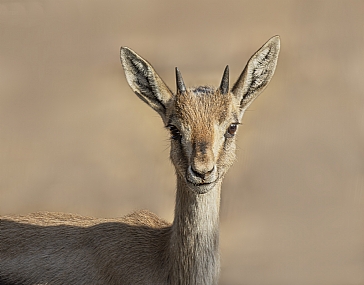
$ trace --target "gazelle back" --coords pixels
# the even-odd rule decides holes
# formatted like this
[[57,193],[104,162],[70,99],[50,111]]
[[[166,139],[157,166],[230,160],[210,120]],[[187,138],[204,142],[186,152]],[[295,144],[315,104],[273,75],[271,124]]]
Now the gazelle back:
[[252,56],[242,73],[230,90],[229,83],[229,67],[225,68],[219,88],[204,86],[193,88],[186,88],[180,72],[176,67],[177,92],[173,93],[154,70],[150,64],[129,48],[121,48],[121,61],[125,71],[127,81],[134,92],[160,115],[166,128],[170,131],[171,145],[170,156],[176,170],[177,182],[175,214],[171,225],[150,212],[140,211],[119,219],[99,219],[59,213],[37,213],[24,216],[5,216],[0,219],[0,284],[137,284],[217,284],[220,266],[218,249],[219,243],[219,215],[221,184],[224,176],[235,159],[236,136],[237,130],[246,109],[263,90],[272,78],[277,62],[280,46],[279,36],[272,38]]

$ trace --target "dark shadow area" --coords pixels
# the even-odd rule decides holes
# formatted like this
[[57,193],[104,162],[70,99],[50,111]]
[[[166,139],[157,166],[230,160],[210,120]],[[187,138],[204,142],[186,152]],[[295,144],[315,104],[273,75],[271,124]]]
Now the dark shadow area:
[[[166,256],[164,255],[170,228],[169,227],[159,228],[131,225],[121,222],[102,222],[95,225],[78,227],[73,225],[62,225],[46,226],[32,225],[5,220],[0,220],[0,280],[5,284],[19,284],[30,285],[36,282],[53,284],[57,280],[56,284],[72,284],[78,281],[81,275],[84,285],[89,280],[96,280],[110,284],[118,284],[117,280],[132,280],[138,280],[149,273],[152,281],[154,275],[166,272],[167,264]],[[39,280],[27,280],[27,276],[39,276]],[[106,279],[99,280],[99,275]]]

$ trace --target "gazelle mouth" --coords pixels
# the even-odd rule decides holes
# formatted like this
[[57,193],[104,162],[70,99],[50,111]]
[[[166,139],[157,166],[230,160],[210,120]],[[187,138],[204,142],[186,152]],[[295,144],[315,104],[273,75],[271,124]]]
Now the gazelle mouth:
[[215,180],[210,182],[196,183],[192,182],[187,179],[186,180],[188,186],[194,193],[199,194],[204,194],[208,192],[212,189],[213,189],[218,179]]
[[203,188],[210,187],[215,184],[219,177],[216,165],[214,165],[210,171],[197,171],[193,169],[192,165],[191,165],[187,168],[185,178],[186,182],[191,186],[189,187],[199,188]]
[[196,183],[189,181],[188,182],[192,184],[192,185],[197,187],[207,185],[213,184],[216,180],[215,181],[209,182]]

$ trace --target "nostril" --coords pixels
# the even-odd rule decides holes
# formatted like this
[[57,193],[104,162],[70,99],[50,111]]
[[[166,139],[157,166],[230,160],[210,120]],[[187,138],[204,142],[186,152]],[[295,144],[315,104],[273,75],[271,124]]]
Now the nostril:
[[210,175],[213,171],[215,167],[211,168],[213,169],[207,171],[203,170],[197,170],[193,168],[195,167],[191,166],[190,165],[190,169],[192,173],[196,176],[202,178],[200,179],[205,179],[205,177]]
[[190,168],[193,175],[197,177],[199,177],[203,179],[205,178],[205,174],[196,170],[192,167]]
[[214,171],[215,167],[215,165],[212,169],[206,172],[206,175],[209,175]]

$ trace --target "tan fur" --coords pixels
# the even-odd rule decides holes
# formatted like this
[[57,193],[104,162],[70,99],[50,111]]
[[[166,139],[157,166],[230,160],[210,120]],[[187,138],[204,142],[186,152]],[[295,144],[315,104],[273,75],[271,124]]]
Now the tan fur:
[[147,61],[128,48],[121,48],[121,59],[129,85],[138,96],[160,114],[165,125],[171,132],[171,159],[176,169],[177,183],[175,214],[172,224],[167,223],[148,211],[140,211],[118,219],[99,219],[63,213],[36,213],[24,216],[3,216],[0,221],[0,284],[178,284],[217,284],[220,266],[218,249],[219,239],[219,210],[222,179],[235,159],[235,138],[234,129],[241,120],[245,110],[266,86],[273,75],[277,62],[279,50],[279,37],[273,37],[251,58],[243,72],[231,90],[228,89],[228,67],[225,71],[220,88],[202,86],[194,88],[185,88],[179,71],[177,71],[178,90],[174,95]]

